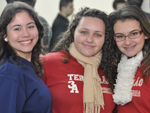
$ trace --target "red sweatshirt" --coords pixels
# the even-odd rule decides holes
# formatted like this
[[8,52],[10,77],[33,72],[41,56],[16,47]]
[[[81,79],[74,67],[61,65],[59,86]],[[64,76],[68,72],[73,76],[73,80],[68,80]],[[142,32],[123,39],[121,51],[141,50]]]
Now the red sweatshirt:
[[135,75],[134,83],[132,89],[133,96],[132,101],[128,103],[123,106],[119,106],[119,108],[118,113],[150,113],[150,80],[148,77],[146,80],[146,84],[144,81],[142,76],[141,78],[142,73],[141,69],[138,69]]
[[[55,53],[49,53],[42,57],[44,58],[41,59],[44,59],[43,63],[43,67],[45,75],[44,79],[43,80],[51,92],[53,99],[53,113],[83,113],[83,82],[84,68],[79,64],[75,58],[71,56],[70,61],[70,62],[65,64],[60,60],[64,59],[64,54],[61,52],[57,52]],[[106,76],[102,76],[101,73],[100,69],[98,69],[98,72],[101,78],[101,84],[103,91],[104,101],[105,105],[104,106],[104,110],[101,109],[101,113],[112,113],[113,109],[114,109],[115,105],[112,98],[112,94],[110,92],[110,88],[108,87],[108,83],[106,80]]]

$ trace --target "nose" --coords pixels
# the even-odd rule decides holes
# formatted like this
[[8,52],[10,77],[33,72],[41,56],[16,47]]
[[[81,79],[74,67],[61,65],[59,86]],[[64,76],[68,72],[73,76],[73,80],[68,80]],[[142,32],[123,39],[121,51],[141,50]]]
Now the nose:
[[126,35],[125,43],[126,45],[130,45],[132,43],[132,39],[131,39],[127,36]]
[[22,31],[22,36],[24,37],[28,37],[29,36],[29,32],[28,29],[24,28]]
[[93,40],[92,34],[91,36],[90,33],[87,37],[87,42],[92,42]]

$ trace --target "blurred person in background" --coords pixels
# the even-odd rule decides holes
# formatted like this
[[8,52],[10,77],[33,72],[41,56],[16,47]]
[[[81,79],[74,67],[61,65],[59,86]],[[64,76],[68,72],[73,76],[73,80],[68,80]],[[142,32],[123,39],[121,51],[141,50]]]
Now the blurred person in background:
[[[129,5],[133,5],[141,9],[141,8],[143,1],[144,0],[127,0],[127,4]],[[146,14],[149,18],[150,20],[150,13],[145,12]]]
[[59,9],[60,11],[57,16],[53,23],[52,27],[52,31],[53,33],[50,45],[49,51],[51,51],[53,48],[62,37],[61,35],[60,37],[61,34],[67,30],[69,24],[69,20],[66,18],[69,16],[73,13],[74,8],[73,7],[73,0],[60,0]]
[[113,9],[116,10],[117,10],[122,7],[126,5],[126,1],[124,0],[114,0],[113,3]]

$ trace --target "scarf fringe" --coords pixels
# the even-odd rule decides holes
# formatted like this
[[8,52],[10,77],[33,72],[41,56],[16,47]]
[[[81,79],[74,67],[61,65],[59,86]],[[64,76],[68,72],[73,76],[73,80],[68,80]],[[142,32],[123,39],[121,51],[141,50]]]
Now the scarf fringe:
[[95,105],[94,107],[94,103],[87,103],[85,104],[84,105],[84,113],[100,113],[101,106],[99,105]]

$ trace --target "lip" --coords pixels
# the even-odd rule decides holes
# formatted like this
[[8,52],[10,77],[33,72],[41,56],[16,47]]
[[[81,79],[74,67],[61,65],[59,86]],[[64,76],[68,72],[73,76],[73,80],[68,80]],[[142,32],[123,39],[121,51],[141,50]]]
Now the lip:
[[84,44],[85,47],[90,49],[94,47],[93,45]]
[[19,45],[20,44],[24,46],[29,45],[33,42],[33,39],[31,39],[27,40],[19,41]]
[[125,47],[123,48],[127,51],[132,51],[135,47],[137,45]]

